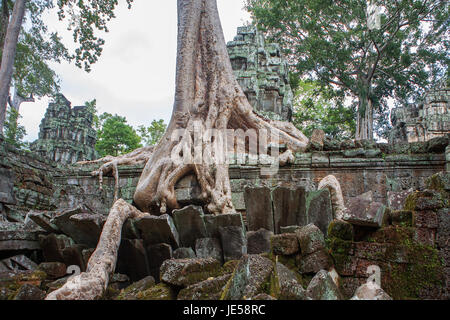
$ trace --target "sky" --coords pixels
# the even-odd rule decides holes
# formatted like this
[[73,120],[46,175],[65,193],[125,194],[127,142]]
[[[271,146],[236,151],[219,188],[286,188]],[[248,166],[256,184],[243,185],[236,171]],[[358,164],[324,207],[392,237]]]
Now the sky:
[[[125,116],[130,124],[136,128],[140,125],[149,126],[153,120],[163,119],[168,124],[172,111],[175,87],[175,72],[177,25],[177,15],[176,0],[134,0],[132,8],[128,11],[125,0],[121,0],[116,12],[116,18],[109,23],[109,32],[101,35],[106,42],[100,60],[92,66],[92,71],[88,73],[71,63],[51,64],[61,80],[61,92],[74,106],[83,105],[87,101],[97,99],[97,109],[100,114],[104,112]],[[250,20],[250,15],[243,9],[245,0],[217,0],[220,15],[226,42],[234,39],[237,27],[243,25]],[[37,139],[39,131],[39,125],[44,115],[49,102],[49,98],[43,98],[33,103],[23,103],[20,108],[21,119],[20,124],[24,126],[27,132],[25,140],[31,142]],[[67,23],[58,21],[56,11],[51,11],[44,18],[50,30],[56,31],[63,36],[64,43],[70,48],[72,43],[71,34],[66,29]]]

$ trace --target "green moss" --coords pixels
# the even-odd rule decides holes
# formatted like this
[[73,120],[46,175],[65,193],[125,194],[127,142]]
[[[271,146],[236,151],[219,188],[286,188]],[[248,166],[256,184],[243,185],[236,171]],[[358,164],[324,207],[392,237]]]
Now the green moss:
[[409,211],[413,211],[415,210],[418,197],[419,193],[417,190],[416,192],[409,194],[405,201],[404,210]]
[[231,260],[227,262],[226,262],[222,267],[219,275],[223,275],[231,273],[233,273],[233,272],[237,266],[239,262],[239,260]]
[[343,221],[337,220],[333,220],[329,225],[327,235],[328,233],[328,237],[332,237],[339,238],[339,239],[352,241],[354,235],[353,226],[349,223]]
[[176,295],[173,289],[167,285],[163,283],[154,286],[146,290],[139,292],[136,296],[137,300],[174,300],[176,299]]
[[351,241],[343,240],[335,237],[331,237],[326,240],[326,244],[330,254],[334,255],[337,254],[344,254],[349,255],[353,247],[353,242]]
[[392,264],[391,271],[389,276],[390,280],[386,285],[386,291],[395,299],[403,300],[408,299],[420,299],[422,292],[438,289],[441,290],[444,282],[444,274],[443,263],[439,256],[437,249],[430,246],[422,244],[416,241],[411,236],[406,236],[400,244],[406,247],[409,264]]

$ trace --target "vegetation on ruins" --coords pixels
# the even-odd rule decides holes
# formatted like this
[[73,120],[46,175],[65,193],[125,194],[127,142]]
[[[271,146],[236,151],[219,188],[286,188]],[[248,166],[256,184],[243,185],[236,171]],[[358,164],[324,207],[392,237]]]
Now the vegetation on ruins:
[[136,132],[134,128],[128,124],[126,118],[118,115],[117,114],[113,115],[109,113],[104,113],[98,117],[98,125],[96,149],[101,157],[108,156],[106,155],[118,156],[132,151],[142,146],[140,137]]
[[154,120],[152,121],[150,126],[148,127],[142,126],[142,125],[138,127],[138,134],[140,135],[144,145],[149,146],[156,145],[160,140],[164,134],[167,128],[167,125],[165,124],[163,119],[159,119],[161,120]]
[[341,1],[321,0],[247,0],[247,10],[252,14],[255,23],[273,39],[282,45],[294,72],[317,81],[324,87],[331,89],[341,98],[351,98],[353,108],[357,110],[355,139],[373,139],[374,130],[380,136],[385,136],[388,125],[388,104],[391,98],[398,104],[413,101],[443,78],[450,62],[449,49],[448,28],[450,23],[448,2],[441,0],[413,0],[389,1],[375,0],[370,3],[380,10],[375,10],[373,18],[380,19],[379,29],[368,26],[367,0],[345,0]]
[[[33,101],[35,97],[50,95],[58,91],[59,87],[59,81],[57,75],[50,67],[49,62],[59,62],[63,60],[74,61],[76,66],[90,72],[91,65],[97,61],[101,54],[105,41],[97,35],[98,31],[108,32],[107,23],[115,17],[114,11],[118,3],[118,0],[87,1],[65,0],[60,1],[50,0],[1,0],[0,29],[0,46],[2,50],[0,76],[0,133],[2,133],[6,114],[6,108],[8,101],[17,111],[22,101]],[[73,34],[73,40],[76,45],[74,52],[69,51],[57,33],[50,32],[42,17],[45,12],[55,7],[58,8],[58,19],[68,24],[68,28]],[[15,88],[14,99],[9,98],[11,85]],[[129,8],[133,0],[127,0]]]
[[323,88],[315,81],[298,79],[295,91],[294,103],[293,122],[297,128],[303,132],[307,136],[311,136],[313,129],[321,129],[328,135],[334,138],[351,138],[355,130],[354,114],[350,108],[346,108],[338,99],[333,99],[332,94],[329,89]]

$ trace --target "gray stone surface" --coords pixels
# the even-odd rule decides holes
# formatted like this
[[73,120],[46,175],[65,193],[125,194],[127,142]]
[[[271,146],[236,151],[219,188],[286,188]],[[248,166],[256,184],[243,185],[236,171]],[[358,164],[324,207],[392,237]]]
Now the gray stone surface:
[[313,253],[317,251],[325,248],[325,241],[324,236],[320,229],[314,224],[310,224],[297,230],[296,234],[299,242],[301,253],[305,255]]
[[14,193],[14,183],[15,179],[14,172],[5,168],[0,168],[0,203],[5,204],[16,204],[16,201]]
[[31,270],[35,270],[38,266],[36,263],[24,255],[17,255],[12,257],[11,257],[0,261],[1,269],[7,270],[10,271]]
[[306,290],[302,286],[296,273],[289,269],[281,263],[276,263],[276,273],[278,280],[278,285],[279,289],[278,298],[280,300],[306,300]]
[[274,233],[262,228],[257,231],[247,231],[247,254],[257,254],[266,253],[270,252],[270,240]]
[[57,226],[51,222],[52,217],[53,219],[52,212],[46,212],[30,211],[27,215],[29,219],[30,219],[40,227],[46,231],[51,233],[54,232],[58,232],[59,230]]
[[145,248],[142,239],[122,239],[119,249],[116,270],[118,273],[127,274],[132,281],[137,281],[149,275],[150,273],[150,269]]
[[166,283],[174,286],[185,287],[195,284],[208,279],[208,278],[217,276],[220,268],[220,262],[213,258],[201,259],[197,258],[195,259],[175,259],[167,260],[162,264],[160,274],[161,280]]
[[222,263],[223,261],[223,251],[222,249],[220,240],[216,238],[201,238],[196,240],[195,247],[196,256],[199,258],[207,258],[211,257],[216,259]]
[[305,225],[307,221],[306,212],[306,195],[305,188],[301,187],[296,188],[278,187],[272,191],[273,210],[274,218],[274,229],[277,234],[281,233],[281,227],[284,227],[296,225]]
[[170,245],[164,243],[148,246],[146,250],[147,254],[150,273],[156,280],[158,283],[160,278],[160,269],[162,264],[167,260],[172,259],[173,255],[172,249]]
[[326,236],[328,225],[333,219],[333,213],[330,193],[328,189],[324,189],[317,191],[312,191],[307,193],[306,202],[306,207],[307,223],[309,224],[314,223]]
[[219,232],[223,251],[224,261],[235,260],[240,259],[242,255],[247,253],[247,241],[245,231],[246,230],[240,227],[230,226],[232,227],[219,227]]
[[186,288],[181,290],[177,297],[177,300],[220,300],[221,294],[230,278],[232,274],[225,274],[227,275],[220,276],[216,278],[208,279],[192,285]]
[[295,254],[299,252],[299,242],[297,237],[295,233],[287,233],[283,234],[275,235],[271,237],[271,244],[272,252],[276,255],[291,255]]
[[182,247],[183,248],[179,248],[173,251],[173,258],[176,259],[183,259],[196,258],[196,255],[193,249],[189,247],[190,248],[186,248]]
[[396,192],[392,191],[388,191],[387,196],[388,201],[387,202],[388,207],[392,210],[403,210],[405,203],[405,201],[409,194],[413,192],[413,191],[414,190],[410,189],[409,190],[405,190]]
[[333,266],[333,260],[325,249],[321,249],[313,253],[304,255],[297,255],[297,265],[301,274],[312,274],[316,273],[322,269],[328,269]]
[[243,228],[245,228],[241,213],[232,213],[234,214],[216,215],[211,215],[209,214],[204,216],[205,225],[207,230],[207,236],[211,238],[220,238],[219,227],[229,227],[233,226]]
[[167,243],[173,246],[174,249],[179,247],[180,245],[179,235],[177,230],[172,219],[168,214],[166,214],[159,216],[146,216],[142,218],[134,220],[134,224],[139,231],[146,245],[149,245],[163,243]]
[[287,63],[281,55],[281,50],[278,44],[266,42],[262,33],[253,26],[244,26],[237,29],[237,34],[233,41],[227,43],[227,47],[232,67],[238,82],[246,95],[255,112],[270,118],[278,120],[291,121],[292,113],[293,94],[289,84],[288,67]]
[[246,207],[246,212],[247,226],[249,231],[256,231],[262,228],[274,232],[274,221],[270,189],[267,187],[246,187],[244,190],[244,196]]
[[343,216],[343,220],[356,225],[372,227],[381,227],[385,219],[386,207],[381,203],[377,202],[373,202],[357,197],[348,200],[347,205],[347,209]]
[[191,205],[178,210],[174,210],[172,214],[175,226],[178,232],[180,241],[180,245],[184,247],[195,247],[195,241],[200,238],[205,238],[207,235],[206,226],[203,217],[204,216],[203,211],[201,207]]
[[308,286],[307,291],[307,297],[313,300],[342,300],[343,297],[338,288],[331,277],[327,271],[321,270],[313,278]]

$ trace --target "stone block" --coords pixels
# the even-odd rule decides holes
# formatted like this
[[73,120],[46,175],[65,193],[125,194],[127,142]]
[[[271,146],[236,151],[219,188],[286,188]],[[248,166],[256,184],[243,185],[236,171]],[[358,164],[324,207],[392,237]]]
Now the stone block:
[[329,273],[325,270],[320,270],[314,277],[309,284],[307,288],[306,293],[307,297],[313,300],[342,300],[343,297],[338,287],[333,280]]
[[229,227],[219,227],[219,232],[225,261],[233,260],[237,260],[241,258],[243,254],[247,254],[247,244],[245,231],[246,230],[240,227],[233,226]]
[[306,208],[307,224],[315,224],[326,236],[328,225],[333,219],[333,213],[331,201],[331,197],[330,193],[328,189],[323,189],[321,190],[308,192],[306,198]]
[[381,203],[377,202],[373,202],[356,197],[348,200],[347,206],[348,210],[344,213],[343,220],[355,225],[371,227],[375,227],[380,228],[385,222],[387,217],[385,217],[386,207]]
[[212,215],[208,214],[203,216],[207,232],[207,237],[214,238],[220,238],[219,228],[222,227],[232,227],[230,226],[239,227],[245,230],[245,226],[242,217],[241,213],[231,213],[233,214]]
[[173,286],[186,287],[208,279],[208,278],[217,276],[220,269],[220,262],[213,258],[201,259],[200,257],[195,259],[172,259],[164,261],[161,267],[160,273],[160,277],[162,281]]
[[410,190],[405,190],[397,192],[392,191],[388,191],[387,196],[388,200],[387,198],[388,207],[392,210],[403,210],[405,203],[406,199],[411,192],[412,194],[413,189],[408,189]]
[[246,207],[246,214],[248,230],[251,231],[256,231],[262,228],[274,232],[274,219],[271,198],[271,193],[269,187],[246,187],[244,190],[244,196]]
[[310,274],[319,272],[322,269],[328,270],[333,265],[333,261],[331,257],[324,248],[320,250],[310,254],[304,255],[302,254],[297,256],[296,261],[299,271],[303,274]]
[[207,235],[206,226],[203,217],[204,216],[202,207],[196,206],[191,205],[178,210],[174,210],[172,214],[175,226],[178,232],[180,241],[180,245],[184,247],[188,247],[195,248],[195,241],[200,238],[205,238]]
[[289,233],[283,234],[275,235],[271,237],[271,247],[273,254],[278,255],[291,255],[295,254],[299,252],[299,242],[297,237],[295,233]]
[[159,216],[146,216],[135,220],[134,223],[136,227],[139,231],[146,246],[154,244],[165,243],[171,244],[173,248],[178,248],[180,245],[179,235],[172,218],[167,214]]
[[296,233],[300,247],[301,253],[303,255],[307,255],[313,253],[317,251],[325,248],[325,241],[324,236],[321,230],[317,226],[313,224],[308,225],[303,227],[299,229]]
[[176,259],[187,259],[196,258],[196,255],[193,249],[189,247],[190,248],[186,248],[182,247],[183,248],[179,248],[173,251],[173,258]]
[[260,230],[256,231],[251,231],[247,232],[247,250],[248,254],[257,254],[266,253],[270,252],[270,238],[271,238],[273,234],[274,233],[265,229],[261,228]]
[[149,275],[150,271],[146,252],[143,241],[142,239],[122,239],[119,249],[118,253],[117,266],[116,270],[118,273],[127,274],[132,282],[137,281]]
[[195,247],[196,256],[199,258],[214,258],[221,262],[222,264],[223,260],[223,251],[222,249],[220,240],[216,238],[201,238],[196,240]]
[[275,233],[277,234],[281,233],[281,227],[296,225],[305,225],[307,221],[306,212],[306,193],[305,188],[299,187],[294,189],[285,187],[276,187],[272,192],[272,197],[274,221],[274,225]]
[[168,260],[172,259],[173,255],[172,249],[170,245],[163,243],[161,244],[151,245],[146,248],[147,255],[150,274],[154,277],[157,282],[159,282],[160,276],[160,269],[163,263]]

